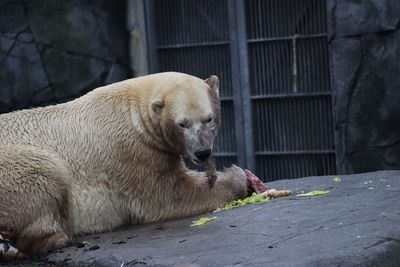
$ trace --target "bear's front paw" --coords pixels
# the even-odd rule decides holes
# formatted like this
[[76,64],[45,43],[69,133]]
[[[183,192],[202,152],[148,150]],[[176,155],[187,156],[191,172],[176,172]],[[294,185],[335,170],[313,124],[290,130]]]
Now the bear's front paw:
[[245,171],[239,167],[235,165],[232,165],[232,167],[227,169],[223,172],[221,174],[218,178],[225,188],[227,190],[228,190],[231,195],[233,194],[233,198],[226,201],[231,201],[237,199],[241,199],[246,197],[250,194],[249,193],[248,183]]

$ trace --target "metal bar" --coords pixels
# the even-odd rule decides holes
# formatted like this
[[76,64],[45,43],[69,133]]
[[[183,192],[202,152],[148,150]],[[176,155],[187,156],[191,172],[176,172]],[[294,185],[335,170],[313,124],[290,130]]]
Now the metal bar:
[[213,152],[213,156],[216,157],[236,157],[237,155],[237,153],[233,152]]
[[[291,40],[295,37],[293,36],[289,36],[285,37],[280,37],[264,38],[248,39],[247,42],[250,43],[254,43],[267,42],[276,41]],[[318,34],[304,35],[296,35],[296,39],[302,39],[317,38],[326,37],[329,35],[326,33],[322,34]]]
[[169,45],[163,45],[155,47],[159,50],[172,49],[188,48],[201,47],[216,46],[225,45],[229,45],[230,42],[228,41],[219,41],[217,42],[212,42],[194,43],[179,44]]
[[328,34],[327,40],[328,46],[328,55],[329,80],[328,84],[330,85],[332,113],[332,123],[333,135],[335,151],[335,162],[334,166],[335,168],[335,173],[339,174],[343,174],[350,171],[346,168],[344,163],[343,165],[345,153],[344,155],[345,148],[344,150],[345,143],[341,140],[340,131],[340,127],[343,127],[338,123],[337,116],[337,103],[336,105],[337,97],[337,92],[335,86],[335,82],[334,75],[332,75],[332,63],[333,55],[331,47],[331,41],[335,35],[334,16],[335,15],[331,13],[335,10],[332,6],[335,1],[326,1],[325,7],[323,10],[326,12],[325,17],[326,26]]
[[335,154],[335,150],[297,150],[295,151],[256,151],[254,154],[254,155],[259,156],[270,156],[289,155],[310,155],[319,154],[317,155],[324,154]]
[[[248,169],[255,170],[254,155],[253,132],[251,106],[249,77],[248,58],[248,54],[246,34],[246,30],[245,7],[244,0],[229,1],[231,13],[236,14],[236,18],[235,29],[232,29],[232,43],[235,43],[233,50],[235,59],[237,64],[231,64],[234,66],[238,66],[236,72],[239,71],[238,76],[233,74],[233,77],[239,77],[239,82],[240,86],[236,89],[238,98],[241,96],[242,112],[242,125],[241,125],[244,135],[241,135],[244,139],[246,166]],[[233,16],[229,19],[234,20]]]
[[235,99],[232,97],[220,97],[220,101],[231,101]]
[[149,73],[154,73],[158,71],[157,56],[156,43],[156,33],[154,19],[155,16],[154,11],[154,4],[153,0],[142,0],[143,2],[145,17],[145,23],[147,43],[147,54],[149,70]]
[[310,97],[327,97],[332,95],[331,92],[315,92],[311,93],[303,93],[283,94],[270,94],[251,96],[252,101],[253,100],[264,99],[272,99],[287,98],[291,98]]
[[247,39],[246,29],[245,6],[244,0],[237,0],[236,5],[237,10],[238,30],[238,40],[239,54],[241,74],[241,80],[243,111],[244,126],[246,154],[246,167],[252,170],[255,170],[254,143],[253,141],[252,108],[252,103],[250,98],[251,94],[250,84],[249,77],[248,56]]
[[228,1],[228,9],[229,31],[230,46],[231,68],[231,73],[232,85],[235,122],[235,130],[237,153],[238,165],[242,167],[246,167],[246,161],[244,131],[244,120],[242,111],[243,107],[242,102],[241,87],[242,89],[241,78],[241,74],[239,52],[239,48],[237,38],[237,18],[236,5],[234,1]]
[[293,55],[292,56],[292,77],[293,75],[292,88],[293,92],[296,93],[298,92],[298,72],[297,53],[296,51],[297,47],[297,35],[294,35],[292,39],[292,51]]

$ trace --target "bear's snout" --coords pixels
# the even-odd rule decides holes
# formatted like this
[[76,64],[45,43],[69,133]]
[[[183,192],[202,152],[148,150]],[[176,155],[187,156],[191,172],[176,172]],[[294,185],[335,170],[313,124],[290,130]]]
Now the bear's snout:
[[211,150],[209,149],[206,150],[198,151],[194,153],[198,160],[203,163],[204,162],[209,158],[211,154]]

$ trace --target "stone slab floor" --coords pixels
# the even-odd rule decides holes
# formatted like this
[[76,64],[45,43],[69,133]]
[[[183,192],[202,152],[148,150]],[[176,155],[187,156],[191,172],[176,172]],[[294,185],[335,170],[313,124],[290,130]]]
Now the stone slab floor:
[[[32,262],[19,264],[19,266],[188,266],[334,266],[400,266],[400,171],[384,171],[356,175],[338,176],[342,179],[339,184],[333,180],[334,176],[310,177],[291,180],[284,180],[268,183],[269,188],[294,190],[298,193],[314,190],[330,190],[329,195],[297,198],[296,194],[290,197],[271,200],[264,204],[257,204],[217,213],[152,224],[133,226],[109,233],[81,237],[76,239],[77,242],[87,241],[85,246],[75,244],[67,248],[51,253],[36,263]],[[199,227],[190,227],[192,221],[205,216],[218,216],[216,220]]]

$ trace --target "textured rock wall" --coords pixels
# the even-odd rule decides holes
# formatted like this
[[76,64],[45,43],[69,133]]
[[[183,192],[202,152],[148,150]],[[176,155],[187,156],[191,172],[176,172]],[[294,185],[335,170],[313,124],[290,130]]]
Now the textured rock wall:
[[400,0],[373,0],[365,1],[343,0],[328,0],[328,14],[330,23],[331,41],[331,60],[333,85],[336,95],[335,99],[336,109],[336,145],[339,170],[346,173],[354,173],[385,169],[400,169]]
[[0,0],[0,113],[30,107],[39,106],[66,101],[81,95],[99,86],[124,79],[130,76],[128,47],[129,41],[129,34],[126,28],[126,12],[125,1],[99,0]]

